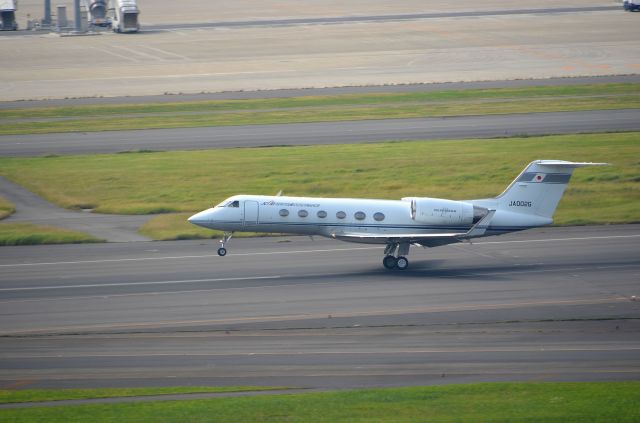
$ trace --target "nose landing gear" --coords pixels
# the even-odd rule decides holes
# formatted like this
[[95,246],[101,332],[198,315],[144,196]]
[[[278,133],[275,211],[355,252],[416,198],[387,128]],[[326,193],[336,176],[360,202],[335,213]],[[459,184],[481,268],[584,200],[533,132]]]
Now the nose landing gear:
[[217,251],[218,256],[224,257],[227,253],[227,251],[225,247],[226,243],[232,238],[232,232],[224,232],[223,237],[220,241],[221,246],[220,247]]

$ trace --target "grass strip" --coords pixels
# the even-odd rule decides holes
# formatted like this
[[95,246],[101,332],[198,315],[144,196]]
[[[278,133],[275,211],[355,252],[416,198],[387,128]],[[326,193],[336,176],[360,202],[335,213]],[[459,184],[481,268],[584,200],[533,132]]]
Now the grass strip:
[[0,134],[21,134],[163,128],[242,125],[401,118],[547,112],[640,108],[640,84],[596,84],[567,87],[539,87],[406,93],[362,94],[265,99],[228,100],[138,105],[102,105],[75,107],[58,107],[0,110]]
[[289,389],[285,387],[238,386],[220,387],[198,386],[188,387],[164,387],[142,388],[109,388],[87,389],[61,389],[57,390],[49,389],[2,390],[0,390],[0,404],[12,403],[35,402],[68,400],[87,399],[110,398],[141,396],[147,396],[202,393],[215,393],[246,392]]
[[[232,194],[274,194],[281,190],[288,195],[335,197],[398,198],[410,196],[462,199],[492,197],[502,192],[528,162],[537,159],[608,162],[613,166],[577,170],[556,213],[556,224],[591,224],[639,222],[640,216],[640,132],[493,139],[489,140],[390,142],[372,144],[232,149],[196,151],[15,158],[0,158],[0,174],[51,201],[66,208],[91,208],[104,213],[140,214],[175,212],[189,213],[211,207]],[[185,227],[176,229],[177,236]]]
[[467,385],[357,390],[351,391],[178,401],[91,405],[1,410],[0,415],[5,421],[18,422],[46,421],[51,423],[74,421],[111,422],[130,422],[151,421],[159,423],[168,422],[257,422],[272,421],[305,422],[412,422],[420,421],[439,422],[463,421],[476,422],[538,422],[542,421],[569,422],[637,422],[640,418],[640,382],[585,382],[581,383],[490,383]]
[[0,196],[0,220],[1,220],[9,216],[15,212],[15,206],[10,202],[4,198]]
[[27,223],[0,223],[0,246],[30,245],[49,244],[88,243],[104,242],[104,240],[99,239],[84,233],[50,226],[38,225]]
[[414,102],[448,101],[452,100],[462,101],[492,99],[517,99],[537,97],[619,95],[640,94],[640,83],[616,83],[614,84],[590,84],[566,86],[546,86],[515,88],[452,90],[398,93],[354,94],[290,97],[262,99],[220,100],[161,103],[68,106],[36,107],[8,109],[0,109],[0,119],[21,118],[72,117],[116,115],[124,115],[132,113],[150,113],[167,112],[255,110],[304,107],[387,104]]
[[465,103],[425,105],[353,107],[330,107],[298,110],[254,111],[214,114],[179,115],[171,114],[165,116],[97,118],[44,122],[5,123],[0,128],[0,135],[9,135],[78,132],[148,129],[160,129],[196,127],[323,122],[331,122],[357,120],[394,119],[482,115],[547,112],[560,112],[617,109],[640,108],[640,95],[635,97],[615,98],[544,100],[524,100],[517,102],[489,103]]

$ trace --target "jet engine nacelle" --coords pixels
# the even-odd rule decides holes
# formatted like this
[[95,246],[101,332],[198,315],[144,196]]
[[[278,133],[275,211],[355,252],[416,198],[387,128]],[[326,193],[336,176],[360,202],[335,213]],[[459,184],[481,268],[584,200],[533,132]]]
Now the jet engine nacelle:
[[443,199],[431,198],[405,198],[411,201],[411,218],[417,222],[436,225],[471,225],[474,221],[474,206],[470,203]]

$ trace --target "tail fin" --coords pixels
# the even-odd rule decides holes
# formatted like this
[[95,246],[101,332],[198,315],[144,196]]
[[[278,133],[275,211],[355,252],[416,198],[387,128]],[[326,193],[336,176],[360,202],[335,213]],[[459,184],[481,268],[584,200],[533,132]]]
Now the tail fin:
[[554,160],[537,160],[530,163],[506,189],[503,193],[496,197],[498,209],[524,214],[535,215],[546,218],[551,219],[575,168],[589,166],[598,166],[607,165],[607,163],[582,163]]

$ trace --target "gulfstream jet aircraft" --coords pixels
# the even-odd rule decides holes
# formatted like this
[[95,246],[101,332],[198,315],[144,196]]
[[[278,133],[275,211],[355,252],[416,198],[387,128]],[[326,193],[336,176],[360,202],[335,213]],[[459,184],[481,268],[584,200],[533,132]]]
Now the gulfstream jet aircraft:
[[383,264],[386,269],[405,270],[409,264],[407,257],[410,246],[435,247],[486,236],[502,234],[550,224],[554,213],[574,169],[579,167],[605,165],[607,163],[579,163],[555,160],[537,160],[529,164],[502,194],[494,198],[459,201],[422,197],[407,197],[400,200],[391,200],[242,195],[233,196],[214,207],[191,216],[188,221],[196,225],[225,232],[218,253],[221,257],[227,254],[226,245],[234,231],[243,231],[319,235],[345,241],[385,245]]

